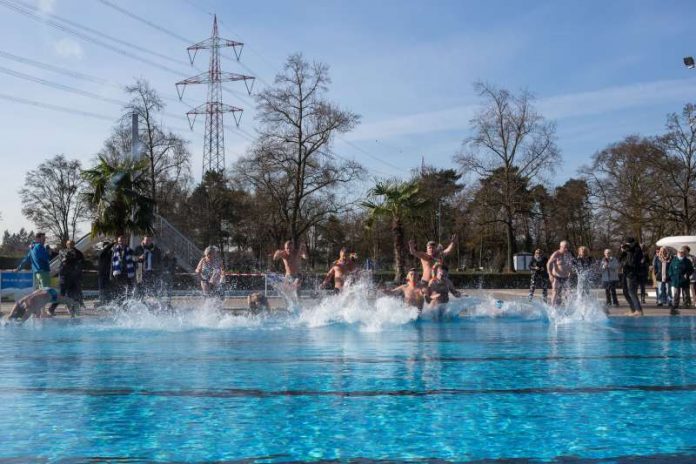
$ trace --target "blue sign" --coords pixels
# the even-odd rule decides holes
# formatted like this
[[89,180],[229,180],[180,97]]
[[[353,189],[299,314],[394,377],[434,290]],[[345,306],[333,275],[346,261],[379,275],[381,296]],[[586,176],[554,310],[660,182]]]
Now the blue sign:
[[31,292],[33,288],[33,274],[30,272],[8,272],[2,271],[0,274],[0,295],[4,296],[8,296],[15,299],[26,294]]

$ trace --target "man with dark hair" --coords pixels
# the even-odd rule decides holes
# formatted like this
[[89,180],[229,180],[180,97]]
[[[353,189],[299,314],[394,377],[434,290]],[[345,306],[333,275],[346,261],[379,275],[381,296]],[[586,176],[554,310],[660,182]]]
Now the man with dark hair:
[[50,248],[45,245],[46,240],[46,236],[44,232],[39,232],[35,235],[35,239],[30,246],[27,254],[18,265],[17,270],[19,272],[28,260],[30,262],[34,278],[34,289],[50,287]]
[[641,266],[643,266],[643,253],[641,248],[635,239],[628,237],[621,247],[622,252],[620,258],[622,270],[623,293],[630,307],[630,312],[626,315],[635,316],[642,316],[643,312],[638,294],[639,282],[641,272]]
[[69,239],[66,243],[66,248],[59,253],[60,259],[59,279],[60,285],[60,296],[67,296],[81,304],[83,303],[81,283],[84,264],[84,256],[82,252],[75,247],[75,242]]

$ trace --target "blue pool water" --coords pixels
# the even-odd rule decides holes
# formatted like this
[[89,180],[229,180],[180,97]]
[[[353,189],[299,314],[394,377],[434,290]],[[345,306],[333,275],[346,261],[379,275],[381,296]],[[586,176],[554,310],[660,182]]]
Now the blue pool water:
[[585,462],[695,462],[696,454],[696,318],[625,318],[555,321],[537,314],[471,316],[443,323],[384,317],[376,326],[366,311],[334,319],[316,316],[276,320],[224,316],[209,310],[158,316],[135,311],[118,317],[31,321],[25,325],[0,327],[0,462],[120,462],[313,461],[322,460],[454,461]]

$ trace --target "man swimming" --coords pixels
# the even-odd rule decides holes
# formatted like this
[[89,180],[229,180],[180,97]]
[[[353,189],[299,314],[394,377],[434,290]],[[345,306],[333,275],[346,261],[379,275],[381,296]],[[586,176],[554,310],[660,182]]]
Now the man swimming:
[[409,306],[417,308],[421,312],[423,308],[426,294],[426,287],[420,280],[418,270],[413,268],[408,271],[406,278],[406,283],[387,292],[390,294],[403,296],[403,301]]
[[276,261],[282,259],[285,269],[285,281],[288,286],[296,292],[300,287],[302,283],[301,264],[302,259],[308,259],[308,256],[305,243],[301,243],[299,249],[295,249],[294,245],[292,241],[286,241],[283,248],[276,251],[273,256],[273,260]]
[[422,274],[422,280],[427,284],[431,279],[433,266],[437,263],[443,263],[443,257],[449,255],[454,249],[457,237],[456,234],[451,237],[451,242],[447,248],[442,249],[442,246],[433,241],[429,241],[426,246],[426,252],[416,251],[414,239],[409,241],[409,250],[410,254],[420,259],[423,271]]
[[[7,317],[7,320],[20,319],[22,323],[33,315],[37,317],[50,317],[54,315],[56,307],[60,304],[64,304],[68,307],[71,317],[75,317],[79,304],[78,302],[66,296],[60,296],[57,290],[49,287],[36,290],[20,299],[15,304],[12,310]],[[45,307],[49,303],[51,304],[46,313],[42,314]]]
[[329,288],[332,278],[334,283],[334,292],[339,294],[347,284],[349,279],[356,271],[356,264],[349,254],[347,248],[343,247],[339,253],[339,259],[335,261],[333,265],[327,274],[322,284],[322,288]]
[[547,264],[547,268],[552,287],[551,301],[553,306],[559,306],[570,290],[569,278],[573,269],[573,258],[569,250],[569,243],[565,240],[560,242],[559,249],[552,254],[549,259]]

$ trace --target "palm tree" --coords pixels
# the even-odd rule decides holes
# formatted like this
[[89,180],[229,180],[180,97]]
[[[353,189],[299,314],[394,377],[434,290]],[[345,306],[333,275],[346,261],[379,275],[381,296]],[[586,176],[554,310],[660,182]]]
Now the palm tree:
[[148,192],[149,185],[145,173],[148,165],[146,160],[138,162],[129,160],[113,161],[108,161],[100,156],[97,166],[81,173],[89,186],[85,195],[86,200],[93,214],[92,235],[97,235],[101,234],[114,236],[130,232],[139,233],[152,233],[154,214],[154,201],[142,192]]
[[427,202],[419,194],[419,187],[416,182],[378,181],[374,187],[368,193],[370,200],[361,203],[369,212],[371,222],[380,217],[386,218],[391,221],[391,229],[393,233],[394,245],[394,260],[395,282],[400,282],[404,274],[404,232],[403,225],[404,219],[415,216],[423,209]]

